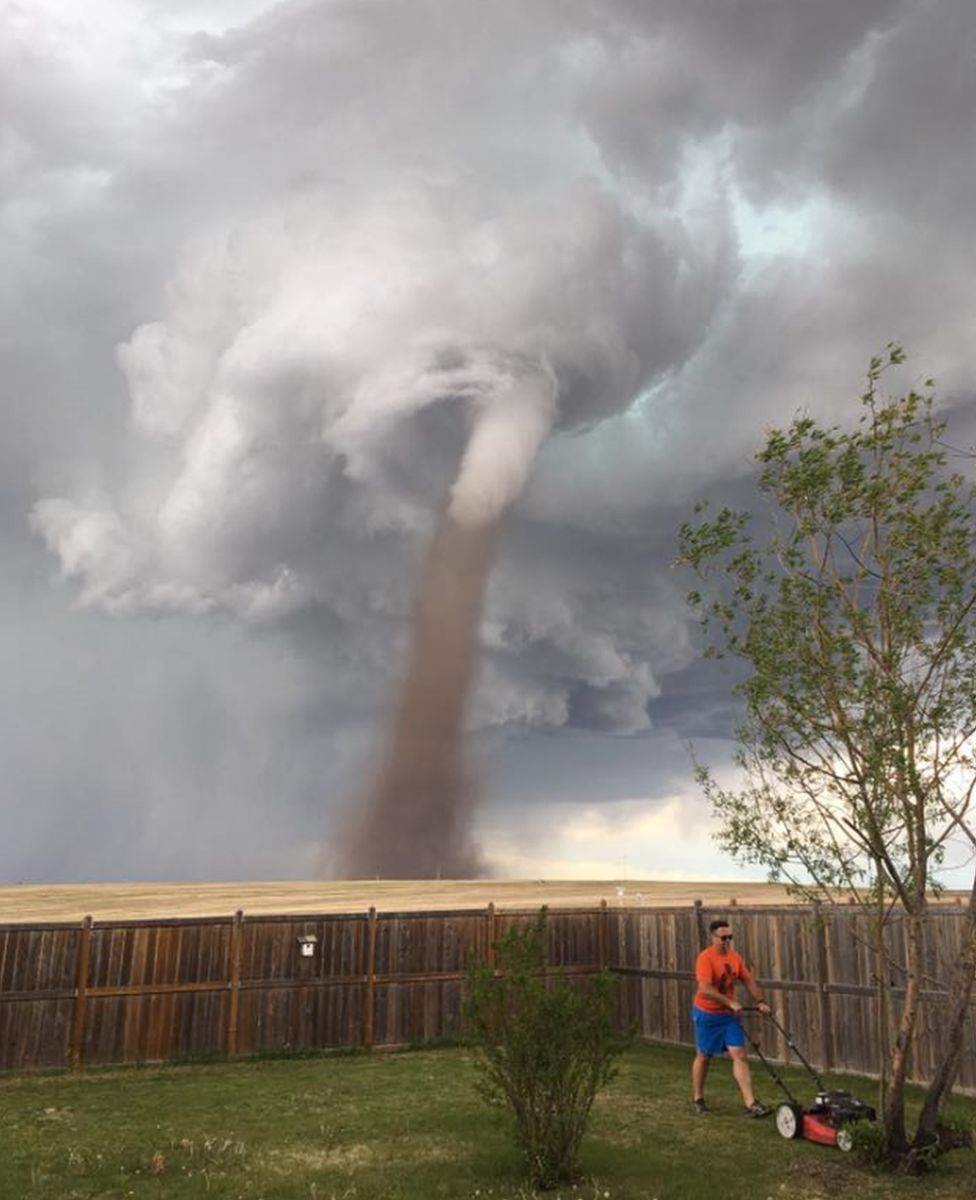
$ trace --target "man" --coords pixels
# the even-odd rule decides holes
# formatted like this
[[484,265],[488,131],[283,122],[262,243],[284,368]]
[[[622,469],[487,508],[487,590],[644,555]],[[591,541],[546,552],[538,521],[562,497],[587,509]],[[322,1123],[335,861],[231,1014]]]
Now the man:
[[753,1090],[746,1048],[747,1041],[739,1016],[743,1006],[736,999],[736,983],[743,983],[761,1013],[768,1015],[771,1011],[757,982],[741,957],[732,947],[733,934],[726,920],[713,920],[709,926],[711,944],[697,956],[695,972],[697,988],[692,1010],[695,1034],[696,1054],[692,1067],[693,1101],[695,1114],[709,1113],[704,1098],[704,1088],[711,1057],[727,1050],[732,1060],[733,1073],[743,1099],[747,1117],[761,1117],[772,1111],[757,1100]]

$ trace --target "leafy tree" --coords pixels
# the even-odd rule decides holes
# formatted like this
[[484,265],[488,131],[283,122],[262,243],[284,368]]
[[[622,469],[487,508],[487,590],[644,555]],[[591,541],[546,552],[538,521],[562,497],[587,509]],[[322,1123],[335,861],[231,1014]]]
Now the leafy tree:
[[[905,924],[904,994],[897,1011],[897,1034],[890,1048],[883,1116],[888,1155],[918,1157],[935,1139],[938,1115],[955,1079],[976,969],[976,878],[969,898],[961,951],[952,965],[944,1053],[912,1140],[906,1129],[904,1089],[923,980],[923,939],[931,895],[950,839],[963,838],[976,845],[970,813],[976,774],[976,556],[973,535],[973,487],[948,465],[944,421],[935,413],[930,384],[897,398],[884,398],[878,384],[884,371],[904,361],[902,349],[892,345],[872,361],[855,428],[823,427],[807,415],[798,416],[786,430],[771,429],[759,454],[759,491],[772,514],[767,533],[744,512],[725,508],[712,518],[703,504],[681,529],[679,560],[697,571],[703,587],[688,594],[707,632],[708,654],[736,656],[746,667],[737,688],[745,713],[737,734],[741,787],[723,789],[705,767],[697,774],[721,821],[720,841],[741,860],[765,865],[772,875],[824,896],[837,886],[852,891],[878,919],[878,951],[883,949],[883,926],[895,905]],[[879,1001],[891,1001],[879,970]]]
[[546,909],[531,924],[510,928],[496,944],[497,970],[482,961],[471,961],[466,972],[464,1010],[467,1032],[475,1048],[480,1092],[489,1103],[506,1105],[513,1117],[517,1142],[522,1150],[533,1186],[545,1190],[580,1179],[579,1149],[595,1094],[615,1075],[613,1060],[629,1043],[630,1035],[620,1035],[615,1029],[613,979],[608,973],[597,976],[584,991],[572,986],[563,978],[545,976]]

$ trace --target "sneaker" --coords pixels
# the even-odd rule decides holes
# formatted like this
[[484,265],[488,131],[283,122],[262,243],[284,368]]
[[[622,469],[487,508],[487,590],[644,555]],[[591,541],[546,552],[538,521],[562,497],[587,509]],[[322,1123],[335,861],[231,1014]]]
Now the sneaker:
[[708,1115],[710,1111],[706,1104],[704,1099],[700,1098],[693,1101],[693,1110],[696,1115]]
[[751,1105],[747,1106],[745,1110],[746,1115],[751,1118],[760,1118],[770,1114],[772,1110],[768,1107],[758,1101],[754,1101]]

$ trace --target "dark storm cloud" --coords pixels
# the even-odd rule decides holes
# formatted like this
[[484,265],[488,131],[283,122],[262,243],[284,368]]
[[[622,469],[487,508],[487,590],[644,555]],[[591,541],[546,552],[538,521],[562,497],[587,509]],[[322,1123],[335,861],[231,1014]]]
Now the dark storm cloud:
[[[10,804],[41,796],[0,866],[5,875],[154,874],[152,847],[167,875],[308,873],[327,812],[350,791],[399,668],[424,540],[468,438],[475,394],[508,355],[545,355],[559,382],[559,413],[526,495],[506,522],[484,612],[481,681],[473,712],[497,809],[530,751],[540,765],[519,795],[542,810],[570,786],[557,764],[565,751],[579,797],[631,798],[657,755],[667,787],[648,781],[645,796],[684,795],[683,734],[726,736],[731,715],[719,681],[701,674],[672,559],[674,528],[697,494],[741,488],[763,426],[804,406],[835,419],[851,413],[869,355],[897,337],[958,405],[973,395],[967,352],[975,317],[968,242],[976,189],[974,15],[963,0],[798,4],[578,0],[524,5],[337,3],[159,5],[105,0],[74,26],[52,5],[8,6],[0,41],[7,137],[0,152],[5,439],[2,550],[16,577],[0,593],[5,628],[34,631],[2,642],[15,704],[2,728]],[[202,837],[185,827],[206,812]],[[66,751],[49,755],[54,727]]]
[[[591,5],[595,25],[589,41],[589,86],[579,108],[598,146],[609,159],[626,166],[641,185],[673,187],[673,164],[697,142],[729,129],[752,159],[762,159],[764,149],[780,159],[784,129],[794,131],[794,123],[813,136],[824,117],[848,92],[847,70],[852,61],[869,49],[878,35],[890,29],[906,6],[902,0],[875,0],[854,5],[836,0],[815,5],[781,4],[756,0],[717,6],[704,0],[647,5],[631,0]],[[781,172],[766,185],[790,186],[787,172]]]

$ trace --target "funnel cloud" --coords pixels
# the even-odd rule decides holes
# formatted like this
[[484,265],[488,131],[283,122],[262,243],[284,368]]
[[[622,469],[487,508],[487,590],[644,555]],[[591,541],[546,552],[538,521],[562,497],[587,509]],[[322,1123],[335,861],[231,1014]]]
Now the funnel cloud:
[[517,367],[478,419],[464,453],[447,511],[440,517],[427,558],[413,624],[409,661],[392,722],[386,754],[372,785],[331,857],[331,874],[352,878],[474,878],[484,871],[470,833],[478,788],[465,753],[465,716],[477,665],[477,638],[487,579],[504,509],[521,493],[537,449],[555,417],[556,382],[550,369],[520,375]]
[[497,533],[497,521],[465,526],[447,512],[441,518],[428,555],[413,628],[409,663],[396,707],[384,759],[347,832],[330,856],[334,876],[349,878],[471,878],[485,873],[471,831],[477,788],[463,749],[466,702],[476,667],[478,622]]

